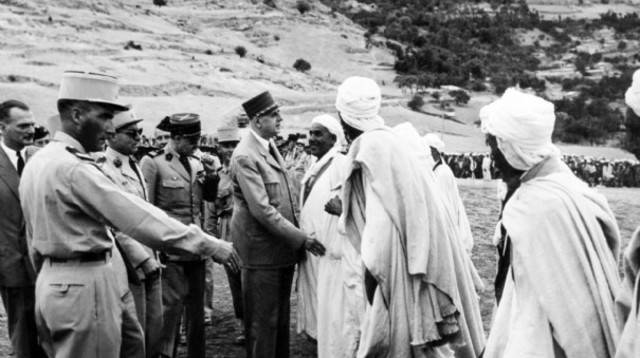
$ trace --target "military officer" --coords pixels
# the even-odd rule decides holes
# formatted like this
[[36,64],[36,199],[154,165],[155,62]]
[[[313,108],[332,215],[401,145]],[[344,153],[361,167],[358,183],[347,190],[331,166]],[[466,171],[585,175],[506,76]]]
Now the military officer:
[[123,303],[111,260],[113,240],[108,233],[108,225],[151,247],[214,257],[218,261],[235,267],[239,262],[231,244],[206,235],[195,225],[184,225],[139,197],[121,190],[102,173],[92,157],[85,153],[101,150],[114,114],[128,109],[117,101],[118,85],[115,77],[92,72],[69,71],[64,73],[58,98],[58,109],[61,119],[61,129],[55,135],[53,141],[35,154],[25,167],[19,187],[27,237],[33,262],[39,273],[36,283],[36,322],[41,343],[49,357],[85,357],[116,358],[120,356]]
[[272,140],[278,133],[282,121],[277,105],[268,92],[264,92],[242,104],[250,120],[249,132],[242,137],[230,160],[230,174],[233,187],[234,206],[231,221],[231,236],[243,261],[241,278],[243,299],[247,358],[286,358],[289,354],[290,295],[295,265],[305,250],[317,255],[323,255],[325,250],[321,243],[297,228],[296,205],[283,159]]
[[[160,273],[160,265],[155,251],[121,232],[114,232],[116,246],[123,259],[126,270],[123,276],[128,279],[128,288],[132,294],[135,305],[135,312],[144,334],[144,343],[148,357],[155,355],[155,348],[159,341],[162,324],[162,299]],[[113,182],[123,190],[146,200],[147,199],[146,186],[141,170],[132,156],[137,150],[142,130],[137,124],[143,120],[136,116],[132,110],[116,114],[113,120],[113,130],[109,132],[107,142],[108,146],[102,158],[99,162],[102,170]]]
[[[169,132],[170,138],[166,146],[161,150],[143,158],[141,162],[141,168],[148,185],[149,201],[165,211],[172,217],[185,224],[202,225],[201,209],[203,200],[213,201],[218,179],[213,166],[205,165],[193,155],[198,146],[201,134],[201,124],[198,114],[180,113],[165,118],[157,125],[158,129]],[[175,355],[176,339],[183,311],[186,307],[186,315],[188,358],[205,357],[204,311],[205,262],[201,256],[189,254],[163,255],[163,264],[167,266],[162,272],[164,317],[164,322],[160,352],[169,358]]]

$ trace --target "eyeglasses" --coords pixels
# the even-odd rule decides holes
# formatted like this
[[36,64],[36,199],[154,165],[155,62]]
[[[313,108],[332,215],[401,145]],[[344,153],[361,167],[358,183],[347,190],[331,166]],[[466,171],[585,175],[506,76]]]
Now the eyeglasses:
[[116,132],[119,133],[124,134],[134,139],[137,138],[142,135],[143,129],[139,129],[135,130],[129,130]]

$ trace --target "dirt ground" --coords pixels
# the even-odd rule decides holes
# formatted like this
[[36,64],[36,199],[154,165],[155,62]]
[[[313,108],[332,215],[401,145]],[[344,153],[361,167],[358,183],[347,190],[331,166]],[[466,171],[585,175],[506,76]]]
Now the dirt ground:
[[[481,308],[485,328],[488,332],[493,304],[493,292],[492,283],[495,270],[495,257],[494,248],[491,242],[494,226],[498,213],[498,201],[496,197],[495,183],[465,180],[459,182],[462,195],[472,227],[475,240],[475,245],[473,251],[473,260],[487,285],[487,289],[481,293]],[[207,351],[208,357],[245,357],[242,347],[234,345],[234,340],[240,333],[240,325],[234,317],[230,294],[224,271],[218,267],[215,274],[215,316],[213,325],[207,327]],[[598,190],[608,198],[610,205],[616,216],[621,229],[624,248],[632,232],[640,223],[640,189],[626,189],[598,188]],[[295,334],[295,297],[292,298],[291,350],[291,357],[316,357],[314,344]],[[10,348],[6,328],[6,315],[0,311],[0,358],[9,356]],[[180,346],[180,357],[186,357],[184,346]]]

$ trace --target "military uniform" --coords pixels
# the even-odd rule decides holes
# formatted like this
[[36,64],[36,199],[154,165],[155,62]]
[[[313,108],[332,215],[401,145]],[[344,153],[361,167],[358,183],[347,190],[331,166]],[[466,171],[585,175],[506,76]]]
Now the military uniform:
[[196,226],[185,226],[137,196],[126,193],[111,182],[101,171],[79,142],[64,132],[57,132],[54,141],[38,152],[25,167],[19,190],[25,217],[27,237],[32,249],[33,259],[41,267],[36,284],[36,320],[42,344],[50,357],[104,357],[115,358],[120,356],[123,303],[111,259],[113,243],[106,226],[111,226],[149,246],[166,249],[171,246],[177,251],[186,251],[209,256],[225,256],[231,245],[207,236]]
[[[149,260],[158,260],[156,252],[123,233],[115,232],[114,234],[118,251],[122,254],[126,269],[125,277],[128,278],[128,287],[133,295],[137,317],[145,336],[145,345],[149,356],[154,352],[159,340],[163,322],[162,315],[162,298],[161,283],[159,272],[147,274],[142,270],[142,265]],[[108,147],[104,154],[103,159],[99,161],[102,171],[118,186],[125,191],[146,200],[147,198],[146,187],[141,170],[133,159]]]
[[[166,266],[162,273],[164,317],[164,322],[160,352],[168,356],[173,356],[175,349],[175,342],[184,306],[186,306],[189,357],[204,357],[205,348],[204,325],[204,303],[205,261],[199,256],[187,254],[175,255],[163,255],[163,262]],[[195,224],[201,227],[201,211],[204,191],[213,191],[215,184],[205,176],[202,164],[194,155],[188,157],[189,171],[180,161],[180,157],[170,141],[164,149],[142,159],[141,166],[148,187],[149,201],[165,211],[172,217],[186,224]]]

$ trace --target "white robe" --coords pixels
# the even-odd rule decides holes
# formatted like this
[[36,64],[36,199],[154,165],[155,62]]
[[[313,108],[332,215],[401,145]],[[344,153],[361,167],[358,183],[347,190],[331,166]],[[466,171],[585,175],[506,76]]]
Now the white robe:
[[624,287],[618,296],[617,300],[624,312],[627,318],[615,358],[635,358],[640,357],[640,252],[640,228],[638,228],[633,235],[631,240],[624,254]]
[[338,217],[325,212],[324,206],[332,198],[340,194],[345,173],[345,157],[334,148],[309,168],[302,181],[301,202],[306,183],[321,170],[323,166],[328,165],[316,180],[306,200],[301,205],[300,225],[302,230],[315,236],[326,247],[326,254],[320,257],[310,255],[299,265],[297,327],[299,333],[303,331],[310,336],[317,339],[318,357],[322,358],[341,357],[354,357],[360,336],[359,326],[364,309],[364,301],[362,285],[362,270],[359,255],[345,237],[338,232]]
[[[358,357],[452,357],[454,348],[457,357],[477,357],[481,350],[484,338],[477,339],[469,327],[478,325],[474,317],[481,317],[471,277],[461,255],[464,251],[452,237],[452,224],[443,206],[442,199],[437,193],[433,172],[429,168],[434,166],[414,128],[403,128],[382,128],[363,133],[351,146],[348,156],[350,165],[344,191],[342,224],[354,246],[360,251],[363,263],[377,283],[371,301],[367,302]],[[476,313],[466,315],[475,308]],[[467,319],[474,320],[469,326]]]
[[448,212],[452,220],[457,233],[456,237],[460,240],[460,245],[465,249],[465,255],[464,259],[466,262],[476,288],[476,290],[480,291],[484,290],[484,283],[471,259],[471,255],[474,242],[471,229],[455,178],[449,166],[442,162],[434,168],[435,179],[440,193],[443,197],[443,201]]
[[512,263],[501,301],[497,309],[485,352],[484,358],[524,358],[585,357],[602,358],[613,357],[620,334],[620,320],[613,300],[620,287],[616,261],[619,242],[619,232],[615,218],[604,197],[594,192],[583,182],[576,178],[559,158],[551,157],[536,166],[523,175],[522,183],[505,207],[502,222],[512,243]]

